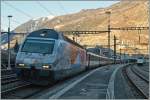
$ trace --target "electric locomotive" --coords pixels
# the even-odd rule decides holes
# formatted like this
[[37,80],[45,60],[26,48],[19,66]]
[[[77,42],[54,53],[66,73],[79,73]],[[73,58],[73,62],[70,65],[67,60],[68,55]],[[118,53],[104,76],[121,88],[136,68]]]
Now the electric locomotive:
[[41,29],[30,33],[26,38],[21,46],[20,45],[19,51],[16,58],[16,69],[18,77],[25,80],[32,82],[34,84],[47,84],[54,81],[62,79],[65,77],[75,74],[84,70],[85,70],[86,66],[87,66],[86,51],[83,47],[71,40],[64,36],[63,34],[56,31],[52,29]]

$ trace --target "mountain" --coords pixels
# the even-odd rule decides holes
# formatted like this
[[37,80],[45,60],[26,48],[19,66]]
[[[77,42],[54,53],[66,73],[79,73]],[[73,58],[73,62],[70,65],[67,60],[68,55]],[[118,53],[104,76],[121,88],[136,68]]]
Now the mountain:
[[45,22],[49,21],[55,17],[53,16],[45,16],[47,17],[35,18],[30,20],[25,23],[24,23],[16,28],[14,31],[15,32],[19,32],[23,33],[30,32],[36,30],[40,28],[42,28],[42,24]]
[[[111,6],[106,8],[88,9],[84,9],[79,12],[71,14],[53,17],[49,19],[44,17],[40,18],[36,20],[31,20],[17,27],[14,31],[17,32],[28,32],[39,29],[44,28],[54,28],[57,30],[61,31],[65,31],[80,30],[80,31],[85,30],[83,31],[107,30],[108,20],[108,15],[104,12],[109,11],[111,11],[111,18],[110,16],[111,23],[111,27],[124,27],[145,26],[149,26],[148,17],[148,1],[145,0],[141,1],[127,1],[123,0]],[[139,32],[137,31],[123,31],[115,30],[111,32],[111,45],[113,45],[113,38],[115,34],[120,43],[122,43],[122,46],[118,46],[118,50],[123,47],[143,49],[143,50],[147,49],[147,45],[140,45],[143,44],[147,44],[149,38],[148,34],[148,30]],[[107,33],[103,33],[99,35],[79,35],[81,36],[76,38],[78,38],[78,42],[83,45],[107,45]],[[139,34],[141,39],[139,43],[139,41]],[[130,50],[130,52],[135,52],[134,50]],[[71,38],[74,36],[68,36]],[[138,52],[144,52],[139,50]]]
[[76,30],[77,26],[78,25],[79,25],[78,30],[103,30],[107,28],[107,16],[104,12],[108,10],[111,11],[111,26],[114,27],[118,27],[123,26],[121,27],[130,26],[136,26],[140,25],[147,26],[148,24],[148,1],[122,1],[118,3],[111,6],[107,8],[89,9],[84,9],[77,13],[66,15],[61,16],[53,17],[49,19],[45,17],[42,17],[36,20],[31,20],[23,24],[15,29],[15,31],[20,32],[22,32],[28,30],[24,27],[26,26],[30,26],[29,29],[30,31],[30,27],[34,29],[42,28],[47,27],[51,28],[55,28],[59,30]]

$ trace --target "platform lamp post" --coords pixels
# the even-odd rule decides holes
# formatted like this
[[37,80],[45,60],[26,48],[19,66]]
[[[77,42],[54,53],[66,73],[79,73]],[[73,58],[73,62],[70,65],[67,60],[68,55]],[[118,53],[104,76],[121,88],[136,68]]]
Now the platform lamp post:
[[104,12],[108,15],[108,54],[110,57],[110,20],[111,12],[109,11]]
[[8,15],[9,26],[8,29],[8,65],[7,69],[11,69],[10,62],[10,58],[11,54],[10,49],[10,20],[12,17],[12,15]]

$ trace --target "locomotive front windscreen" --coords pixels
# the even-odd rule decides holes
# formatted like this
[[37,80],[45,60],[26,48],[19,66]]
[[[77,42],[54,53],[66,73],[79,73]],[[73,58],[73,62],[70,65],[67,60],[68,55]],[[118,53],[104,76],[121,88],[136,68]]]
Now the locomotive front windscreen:
[[22,52],[35,53],[50,54],[52,54],[54,47],[54,45],[55,41],[53,40],[39,40],[27,39],[24,43],[22,49],[21,50]]

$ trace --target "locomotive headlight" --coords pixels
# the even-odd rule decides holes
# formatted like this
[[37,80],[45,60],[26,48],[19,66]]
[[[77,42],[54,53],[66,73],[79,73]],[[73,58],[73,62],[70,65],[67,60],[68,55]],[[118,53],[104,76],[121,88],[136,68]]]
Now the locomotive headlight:
[[2,46],[1,45],[1,49],[4,49],[6,47]]
[[2,45],[1,48],[1,49],[6,50],[8,49],[6,47]]
[[26,65],[22,64],[18,64],[19,66],[24,67]]
[[47,65],[44,65],[42,67],[45,69],[47,69],[51,66]]

